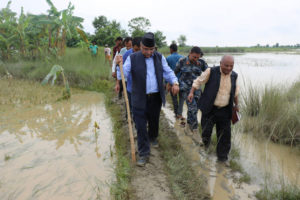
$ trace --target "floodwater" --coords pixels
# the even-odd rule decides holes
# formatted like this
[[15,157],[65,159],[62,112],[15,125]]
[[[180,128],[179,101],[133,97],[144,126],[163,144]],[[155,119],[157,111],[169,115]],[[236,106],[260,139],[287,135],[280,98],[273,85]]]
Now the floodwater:
[[[234,198],[243,199],[256,199],[252,194],[265,184],[275,185],[280,186],[286,184],[291,184],[300,187],[300,155],[294,150],[288,146],[276,144],[266,141],[258,140],[251,135],[242,133],[236,126],[234,130],[232,139],[233,145],[239,149],[241,157],[240,161],[244,169],[251,177],[251,185],[245,184],[241,186],[237,186],[230,175],[229,169],[216,163],[216,158],[213,156],[208,156],[196,146],[189,137],[185,135],[182,129],[174,119],[174,115],[170,108],[168,104],[163,110],[170,122],[176,130],[184,149],[191,154],[195,165],[198,167],[199,174],[205,174],[208,179],[208,188],[213,200],[230,199]],[[289,85],[298,80],[300,76],[300,55],[295,53],[247,53],[245,54],[234,54],[235,64],[234,69],[239,75],[239,83],[242,93],[250,84],[259,87],[270,84],[279,84],[283,86]],[[209,66],[218,65],[222,55],[207,55],[205,58]],[[198,117],[198,122],[202,118],[199,110]],[[183,115],[186,117],[186,107],[184,107]]]
[[[292,53],[255,53],[237,54],[233,54],[235,61],[234,69],[239,75],[239,82],[242,88],[244,86],[244,82],[247,86],[250,83],[256,86],[262,86],[266,84],[284,84],[282,85],[290,84],[294,81],[300,78],[300,54],[295,53],[291,52]],[[220,62],[222,55],[209,55],[205,56],[205,60],[206,60],[209,66],[218,66]]]
[[[0,199],[12,199],[16,200],[39,199],[71,200],[78,199],[110,199],[110,184],[115,180],[114,171],[114,140],[112,132],[112,124],[109,116],[106,112],[104,104],[104,96],[100,93],[81,91],[72,95],[70,100],[59,101],[49,104],[45,104],[26,106],[21,105],[7,106],[10,108],[5,108],[5,104],[0,105],[1,110],[0,123]],[[100,127],[96,129],[95,122]],[[34,92],[30,95],[34,96]]]

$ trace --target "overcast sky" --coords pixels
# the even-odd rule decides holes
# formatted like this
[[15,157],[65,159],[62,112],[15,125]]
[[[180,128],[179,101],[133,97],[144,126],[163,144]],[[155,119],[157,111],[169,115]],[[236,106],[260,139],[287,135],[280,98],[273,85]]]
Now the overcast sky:
[[[187,36],[187,44],[191,45],[206,46],[249,46],[259,44],[264,45],[268,44],[272,45],[278,42],[280,44],[293,44],[300,43],[300,0],[194,0],[150,0],[146,1],[138,0],[78,0],[71,0],[72,4],[75,5],[74,15],[84,18],[83,26],[87,32],[94,33],[92,22],[95,17],[102,15],[106,16],[110,20],[114,19],[121,23],[122,28],[128,29],[127,25],[129,20],[135,17],[143,16],[149,19],[152,25],[150,31],[154,31],[158,30],[162,31],[167,38],[168,43],[175,39],[176,41],[180,34]],[[25,13],[31,13],[36,14],[45,13],[49,7],[45,0],[12,0],[11,9],[19,14],[23,5]],[[67,8],[69,0],[51,0],[59,10]],[[0,0],[0,8],[4,8],[9,0]]]

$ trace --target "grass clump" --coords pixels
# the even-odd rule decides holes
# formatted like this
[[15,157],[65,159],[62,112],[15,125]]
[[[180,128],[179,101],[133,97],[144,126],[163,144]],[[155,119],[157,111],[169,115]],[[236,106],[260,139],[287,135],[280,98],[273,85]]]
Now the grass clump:
[[276,142],[296,146],[300,144],[300,89],[300,82],[296,82],[291,88],[285,88],[272,85],[266,86],[262,91],[257,88],[252,87],[248,87],[246,94],[243,97],[243,102],[242,111],[244,115],[243,123],[244,131],[253,133],[255,136],[264,137]]
[[260,200],[299,200],[300,198],[300,189],[295,186],[282,186],[279,190],[273,189],[266,187],[255,194],[256,198]]
[[4,156],[4,161],[7,161],[11,159],[11,156],[7,154]]
[[[173,194],[176,199],[210,199],[208,194],[205,193],[207,183],[204,177],[200,177],[196,175],[195,171],[192,170],[191,162],[188,156],[184,152],[176,135],[166,120],[160,120],[160,133],[159,142],[162,153],[163,159],[165,160],[168,178],[171,188]],[[164,118],[163,114],[160,118]]]

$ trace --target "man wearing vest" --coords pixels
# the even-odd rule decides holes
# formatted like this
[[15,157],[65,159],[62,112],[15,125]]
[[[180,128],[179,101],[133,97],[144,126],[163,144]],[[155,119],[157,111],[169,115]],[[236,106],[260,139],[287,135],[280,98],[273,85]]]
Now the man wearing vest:
[[[155,45],[154,34],[149,32],[144,35],[141,44],[141,51],[131,54],[126,60],[124,64],[124,76],[127,77],[131,73],[132,81],[132,91],[131,96],[133,116],[137,131],[138,146],[139,158],[137,162],[137,166],[144,166],[149,159],[150,151],[150,144],[154,147],[158,147],[157,139],[159,127],[159,118],[162,104],[165,104],[165,95],[163,79],[170,83],[172,86],[172,94],[177,94],[179,90],[178,81],[172,69],[168,65],[165,58],[159,53],[155,51]],[[116,60],[118,65],[122,61],[122,57],[118,56]]]
[[194,80],[192,88],[188,97],[188,101],[192,101],[194,95],[194,91],[200,88],[200,85],[205,84],[205,88],[203,93],[199,101],[199,107],[202,113],[201,123],[202,129],[202,140],[206,149],[207,149],[209,145],[211,140],[211,136],[214,124],[216,124],[217,136],[217,153],[218,161],[224,162],[228,160],[228,154],[230,150],[231,146],[231,119],[233,110],[239,111],[238,104],[238,91],[237,80],[238,74],[233,71],[234,62],[234,58],[230,55],[226,55],[221,58],[220,66],[209,68],[204,72],[198,78]]

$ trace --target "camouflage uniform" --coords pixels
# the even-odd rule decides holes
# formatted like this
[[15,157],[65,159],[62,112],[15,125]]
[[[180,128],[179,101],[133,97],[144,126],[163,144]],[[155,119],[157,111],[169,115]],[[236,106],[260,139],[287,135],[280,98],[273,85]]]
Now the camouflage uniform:
[[187,122],[189,125],[191,130],[196,129],[198,128],[197,111],[198,113],[197,103],[201,95],[201,89],[195,91],[193,101],[191,102],[188,101],[187,98],[192,87],[193,82],[197,77],[201,75],[202,71],[206,70],[208,66],[204,60],[200,59],[195,63],[191,62],[188,57],[181,58],[177,63],[174,71],[176,75],[179,73],[181,73],[179,80],[180,93],[179,94],[183,100],[181,104],[178,108],[178,115],[182,115],[183,104],[184,100],[186,100],[187,105],[188,109],[187,116]]

